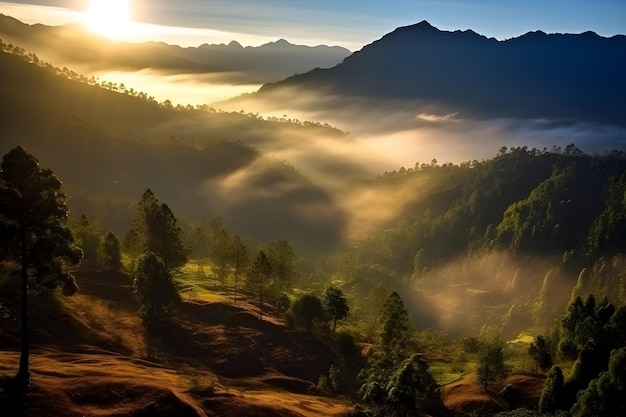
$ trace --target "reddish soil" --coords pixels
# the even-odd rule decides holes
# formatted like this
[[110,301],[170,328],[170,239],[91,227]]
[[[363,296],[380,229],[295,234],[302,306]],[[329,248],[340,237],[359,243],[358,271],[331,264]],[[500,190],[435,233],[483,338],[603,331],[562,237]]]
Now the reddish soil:
[[[129,275],[83,270],[77,274],[81,288],[79,294],[60,302],[52,298],[33,298],[31,313],[31,360],[32,384],[27,396],[15,398],[5,380],[0,382],[0,415],[28,417],[46,415],[61,417],[96,416],[118,417],[199,416],[285,416],[293,417],[336,416],[346,414],[352,407],[339,401],[309,395],[313,383],[335,360],[331,350],[322,341],[307,333],[290,331],[275,317],[260,321],[253,306],[244,302],[185,302],[175,320],[158,341],[146,336],[136,312],[136,305]],[[19,355],[19,322],[7,313],[0,315],[0,375],[9,375],[16,371]]]
[[476,410],[482,410],[487,413],[496,413],[522,407],[535,408],[541,395],[546,376],[531,374],[519,374],[511,375],[499,384],[491,386],[485,391],[482,385],[477,382],[475,374],[468,374],[461,379],[445,386],[443,390],[445,407],[455,414],[460,415]]

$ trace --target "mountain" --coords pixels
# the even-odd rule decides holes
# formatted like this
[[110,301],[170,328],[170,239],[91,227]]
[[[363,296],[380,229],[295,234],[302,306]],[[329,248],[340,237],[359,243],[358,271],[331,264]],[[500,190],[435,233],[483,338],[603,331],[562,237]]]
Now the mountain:
[[39,24],[31,25],[25,24],[9,16],[0,14],[0,37],[4,42],[18,45],[59,66],[85,66],[95,70],[138,70],[147,68],[179,74],[201,74],[214,73],[222,76],[222,80],[235,84],[262,83],[277,81],[297,73],[302,73],[317,67],[323,68],[335,65],[351,53],[343,47],[319,45],[314,47],[292,44],[283,39],[256,47],[244,47],[235,41],[225,44],[214,45],[204,44],[197,47],[184,47],[155,42],[139,43],[119,42],[96,36],[80,25],[48,26]]
[[472,31],[442,31],[423,21],[415,25],[398,28],[345,59],[341,64],[329,69],[316,69],[305,74],[293,76],[283,81],[263,86],[259,92],[260,97],[295,88],[305,95],[307,91],[322,92],[327,95],[367,99],[373,99],[377,102],[388,100],[416,100],[447,113],[458,113],[460,117],[488,118],[559,119],[585,121],[626,126],[626,36],[619,35],[608,38],[589,32],[578,34],[547,34],[539,31],[503,41],[484,37]]
[[278,141],[281,136],[297,140],[318,135],[324,132],[341,136],[341,132],[320,125],[267,121],[244,114],[169,107],[140,97],[112,91],[70,78],[77,76],[46,64],[40,66],[27,61],[30,57],[0,52],[0,151],[3,155],[18,144],[25,146],[47,167],[51,168],[66,184],[73,213],[100,217],[106,228],[122,234],[127,232],[134,215],[133,205],[147,188],[151,188],[159,199],[169,205],[178,217],[201,221],[220,215],[233,230],[258,240],[287,239],[299,247],[317,249],[331,247],[339,241],[344,223],[344,214],[329,194],[284,161],[265,156],[251,145]]

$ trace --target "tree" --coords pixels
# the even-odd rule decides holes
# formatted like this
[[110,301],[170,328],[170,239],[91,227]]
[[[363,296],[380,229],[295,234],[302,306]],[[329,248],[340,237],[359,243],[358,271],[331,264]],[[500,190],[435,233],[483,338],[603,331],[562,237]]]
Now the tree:
[[82,213],[77,223],[73,225],[73,234],[78,244],[83,251],[83,255],[82,264],[98,265],[101,257],[103,231],[101,225],[96,221],[90,220]]
[[237,292],[239,276],[241,273],[247,266],[249,262],[250,254],[249,246],[239,235],[235,235],[233,239],[232,239],[230,251],[232,264],[233,264],[234,276],[234,302],[238,301],[237,300]]
[[292,316],[296,325],[302,327],[308,331],[312,330],[314,323],[324,321],[325,317],[324,310],[321,300],[317,296],[310,294],[304,294],[295,301],[291,307]]
[[349,307],[346,299],[341,289],[331,286],[329,286],[324,292],[322,299],[322,303],[327,314],[333,321],[333,334],[335,333],[337,321],[344,319],[349,315]]
[[181,302],[180,297],[174,283],[170,272],[164,262],[152,252],[147,252],[139,257],[135,271],[133,283],[134,293],[139,305],[139,314],[144,320],[149,329],[153,330],[169,318]]
[[138,204],[138,212],[133,229],[129,233],[126,240],[133,249],[137,246],[141,248],[140,253],[148,251],[152,252],[161,259],[169,270],[183,266],[188,260],[187,249],[184,244],[182,230],[177,224],[177,219],[166,203],[160,204],[152,191],[148,188],[143,194]]
[[554,366],[550,371],[545,382],[542,394],[539,401],[538,408],[541,413],[553,413],[557,411],[566,408],[565,403],[565,398],[564,377],[562,371],[558,366]]
[[540,336],[535,337],[534,341],[529,345],[528,352],[537,367],[538,366],[543,372],[551,368],[553,364],[552,357],[548,344],[543,336],[539,335]]
[[262,320],[263,314],[264,292],[265,282],[267,278],[271,273],[272,270],[271,265],[266,255],[263,251],[259,251],[258,255],[253,264],[249,276],[251,284],[255,289],[259,298],[259,319]]
[[177,220],[169,207],[165,204],[161,204],[158,208],[151,211],[147,219],[147,223],[148,237],[146,245],[146,250],[150,251],[161,258],[168,270],[181,267],[188,261],[187,251],[183,242],[183,236],[181,228],[177,224]]
[[419,411],[437,409],[437,412],[442,408],[443,404],[441,391],[439,386],[431,375],[428,364],[423,358],[421,354],[414,354],[409,358],[404,360],[393,372],[386,388],[387,394],[386,408],[391,416],[404,416],[415,415]]
[[383,353],[387,358],[397,358],[404,359],[407,355],[408,348],[412,334],[414,330],[409,318],[408,313],[400,296],[397,292],[393,292],[388,296],[383,307],[381,339],[381,345]]
[[78,288],[74,278],[67,270],[68,266],[78,265],[82,257],[82,252],[74,243],[74,239],[68,224],[68,213],[66,197],[61,188],[61,182],[50,169],[41,168],[37,159],[23,147],[18,146],[5,155],[0,166],[0,243],[4,260],[19,265],[21,284],[21,352],[17,380],[23,384],[27,382],[29,374],[29,355],[30,351],[29,338],[28,297],[30,292],[50,290],[62,286],[64,295],[73,295]]
[[478,381],[483,384],[485,392],[489,383],[498,381],[506,376],[510,371],[510,367],[505,363],[504,352],[504,344],[499,340],[496,340],[484,343],[479,352],[476,371]]
[[211,256],[213,263],[213,270],[221,285],[224,286],[229,272],[229,263],[231,256],[231,241],[227,231],[222,229],[215,237]]
[[626,415],[626,347],[614,350],[611,354],[608,371],[601,374],[599,378],[592,380],[584,391],[581,392],[571,411],[572,417],[590,417],[594,416],[619,417]]
[[109,268],[113,270],[117,271],[121,270],[122,265],[121,248],[121,244],[119,240],[116,235],[112,232],[108,232],[105,238],[103,246],[103,257],[104,265]]
[[270,242],[267,251],[268,258],[272,266],[273,275],[276,279],[277,288],[275,298],[279,299],[284,287],[292,280],[295,270],[294,266],[295,260],[295,254],[288,241],[284,240]]

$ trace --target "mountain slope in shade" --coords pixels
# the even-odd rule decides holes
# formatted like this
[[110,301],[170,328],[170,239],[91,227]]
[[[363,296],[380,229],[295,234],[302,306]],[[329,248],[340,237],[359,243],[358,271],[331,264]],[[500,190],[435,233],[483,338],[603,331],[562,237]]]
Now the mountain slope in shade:
[[319,45],[314,47],[292,44],[283,39],[256,47],[244,47],[234,40],[228,44],[204,44],[198,47],[184,47],[154,42],[138,43],[118,42],[95,36],[80,25],[48,26],[39,24],[33,25],[25,24],[9,16],[0,14],[0,38],[6,42],[15,44],[37,54],[43,59],[61,66],[74,65],[87,66],[93,70],[132,70],[149,69],[188,74],[204,74],[213,73],[221,75],[223,80],[234,84],[261,83],[277,81],[297,73],[302,73],[317,67],[325,68],[335,65],[351,53],[343,47]]
[[502,41],[482,36],[472,31],[442,31],[423,21],[415,25],[399,28],[348,57],[341,64],[329,69],[318,69],[261,87],[261,95],[289,88],[320,91],[341,96],[381,99],[418,100],[439,106],[450,112],[459,112],[461,116],[492,118],[497,117],[565,119],[621,125],[626,125],[626,38],[621,35],[605,38],[591,32],[579,34],[548,34],[541,32],[530,32],[522,36]]
[[[167,203],[179,217],[201,221],[220,214],[230,228],[260,241],[282,238],[292,241],[297,247],[317,249],[331,247],[340,241],[345,215],[330,195],[290,165],[262,153],[235,140],[253,139],[245,131],[257,132],[259,140],[266,142],[281,134],[280,124],[236,114],[178,110],[73,80],[27,62],[15,55],[0,52],[0,156],[19,144],[29,149],[46,167],[50,167],[65,183],[73,213],[101,218],[105,227],[121,235],[127,232],[134,215],[133,205],[147,188],[152,189],[160,200]],[[304,137],[322,131],[317,128],[294,125]],[[184,125],[194,126],[196,132],[186,131],[193,140],[185,139]],[[281,133],[295,134],[298,130],[289,130]]]

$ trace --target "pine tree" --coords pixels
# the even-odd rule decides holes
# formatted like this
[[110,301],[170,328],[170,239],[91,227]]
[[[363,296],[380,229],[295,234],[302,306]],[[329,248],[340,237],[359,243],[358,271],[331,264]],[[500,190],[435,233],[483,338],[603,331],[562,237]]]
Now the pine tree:
[[341,289],[331,286],[329,286],[324,292],[322,299],[322,303],[328,315],[333,321],[333,335],[336,331],[337,320],[345,319],[348,315],[350,310],[346,299]]
[[116,235],[112,232],[108,232],[104,240],[103,249],[104,265],[109,268],[115,271],[121,270],[122,266],[121,248],[121,244],[119,240]]
[[173,313],[177,308],[181,301],[177,290],[170,272],[164,262],[152,252],[145,252],[137,261],[137,266],[134,272],[134,278],[133,283],[134,293],[139,305],[139,313],[150,330],[154,330],[166,321]]
[[261,321],[263,317],[264,299],[264,291],[267,279],[271,273],[272,270],[271,265],[266,255],[263,251],[260,250],[255,260],[249,273],[249,279],[250,283],[256,291],[259,299],[259,318]]
[[409,318],[408,313],[400,296],[397,292],[393,292],[387,298],[383,307],[381,339],[381,346],[384,356],[393,360],[397,358],[401,360],[407,356],[409,343],[414,330]]
[[564,377],[562,371],[558,366],[554,366],[550,371],[547,377],[539,403],[539,412],[544,413],[553,413],[559,410],[566,408],[565,403],[565,398]]
[[26,384],[29,376],[29,356],[30,350],[28,304],[28,292],[50,290],[62,286],[64,295],[71,295],[78,290],[74,277],[67,271],[67,266],[79,264],[83,253],[74,243],[74,239],[68,224],[68,212],[65,195],[62,191],[61,182],[50,169],[41,168],[37,159],[23,147],[18,146],[5,155],[0,166],[0,244],[3,260],[19,265],[21,284],[21,353],[17,379],[22,384]]

